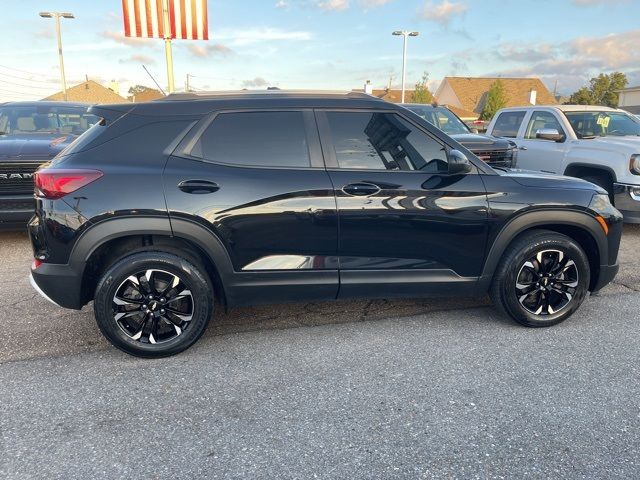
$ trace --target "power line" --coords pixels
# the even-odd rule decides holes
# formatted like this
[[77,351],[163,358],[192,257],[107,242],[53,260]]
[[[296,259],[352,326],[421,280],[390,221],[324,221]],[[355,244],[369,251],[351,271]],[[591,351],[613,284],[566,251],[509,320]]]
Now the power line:
[[0,82],[10,85],[12,85],[33,89],[40,89],[52,91],[50,90],[56,90],[56,87],[54,86],[47,87],[43,86],[35,85],[27,85],[15,82],[8,81],[1,78],[0,77]]
[[[45,83],[49,84],[53,82],[54,81],[40,80],[31,78],[27,78],[0,71],[0,75],[23,81],[25,81],[37,83]],[[60,81],[56,79],[56,81],[58,81],[59,82]]]
[[10,67],[4,65],[0,65],[1,68],[4,68],[10,70],[37,76],[54,78],[58,78],[55,75],[47,74],[40,73],[23,70]]

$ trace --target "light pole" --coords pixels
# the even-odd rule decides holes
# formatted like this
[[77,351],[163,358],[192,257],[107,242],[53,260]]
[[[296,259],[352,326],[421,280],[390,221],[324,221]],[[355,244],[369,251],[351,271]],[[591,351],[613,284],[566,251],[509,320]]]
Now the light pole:
[[398,36],[403,36],[403,55],[402,78],[402,86],[401,103],[405,103],[405,82],[406,78],[405,74],[406,70],[407,42],[407,38],[410,37],[418,36],[420,32],[414,31],[394,31],[391,35]]
[[76,17],[71,13],[65,12],[40,12],[39,15],[44,18],[54,18],[56,23],[56,31],[58,48],[60,71],[61,80],[63,96],[64,100],[67,101],[67,92],[63,58],[61,36],[60,18],[72,19]]

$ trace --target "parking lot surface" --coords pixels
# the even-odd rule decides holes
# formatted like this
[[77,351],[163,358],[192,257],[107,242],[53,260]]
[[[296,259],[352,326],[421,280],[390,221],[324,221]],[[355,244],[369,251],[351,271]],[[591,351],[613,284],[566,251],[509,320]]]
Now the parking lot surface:
[[191,349],[176,357],[152,361],[132,358],[110,347],[100,335],[89,307],[78,313],[54,307],[32,291],[27,280],[31,251],[25,234],[0,232],[0,478],[467,478],[640,478],[640,342],[638,334],[640,303],[640,226],[626,226],[620,255],[621,271],[614,284],[589,299],[571,319],[551,329],[524,329],[497,315],[486,299],[359,301],[253,307],[219,313],[202,339]]

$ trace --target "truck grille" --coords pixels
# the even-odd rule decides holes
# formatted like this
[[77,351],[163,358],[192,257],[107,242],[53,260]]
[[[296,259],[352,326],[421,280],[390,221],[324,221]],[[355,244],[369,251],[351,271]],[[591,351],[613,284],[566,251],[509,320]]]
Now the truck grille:
[[45,162],[16,162],[0,163],[0,194],[19,194],[32,193],[34,189],[33,182],[33,174],[38,167]]
[[480,151],[474,151],[473,153],[479,158],[489,165],[505,167],[509,168],[514,166],[513,163],[513,149],[508,150]]

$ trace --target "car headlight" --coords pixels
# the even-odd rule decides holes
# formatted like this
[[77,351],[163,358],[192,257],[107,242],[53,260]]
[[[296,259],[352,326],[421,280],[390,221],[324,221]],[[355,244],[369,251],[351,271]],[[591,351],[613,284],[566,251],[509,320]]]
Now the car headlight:
[[632,173],[636,175],[640,175],[640,154],[632,154],[630,160],[629,166],[631,173]]

